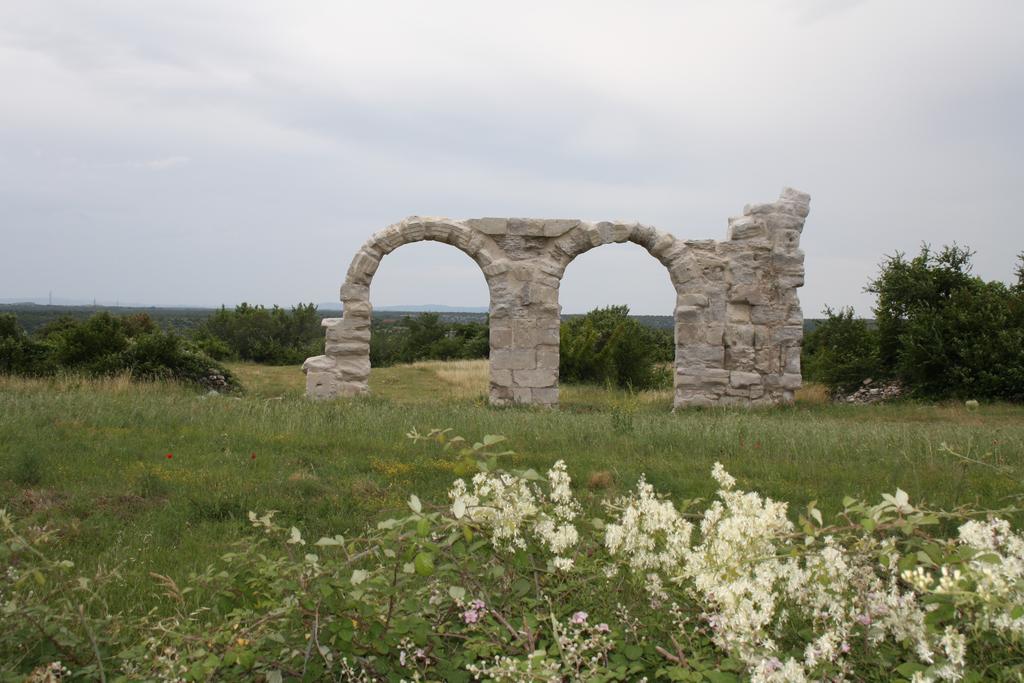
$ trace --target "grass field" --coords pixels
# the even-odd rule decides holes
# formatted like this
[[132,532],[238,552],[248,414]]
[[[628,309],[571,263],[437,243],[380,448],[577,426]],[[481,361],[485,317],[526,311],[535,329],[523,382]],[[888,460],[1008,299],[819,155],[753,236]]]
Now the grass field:
[[[248,532],[247,510],[279,510],[279,518],[302,527],[308,536],[353,530],[401,505],[411,492],[440,503],[453,476],[452,461],[434,446],[413,444],[404,436],[410,428],[450,427],[470,439],[494,432],[509,437],[512,464],[542,469],[563,457],[577,485],[591,503],[632,487],[642,472],[660,490],[676,498],[707,497],[715,490],[708,471],[718,459],[746,486],[801,507],[814,498],[828,515],[836,512],[844,495],[871,497],[902,487],[916,500],[943,507],[966,503],[1000,507],[1024,490],[1024,406],[984,405],[973,411],[959,405],[834,406],[822,402],[812,389],[796,406],[766,410],[694,410],[671,414],[669,392],[636,395],[594,387],[564,387],[561,410],[493,409],[486,405],[486,365],[479,362],[425,363],[373,370],[372,397],[354,401],[312,403],[302,398],[303,378],[300,370],[239,364],[232,367],[249,391],[240,398],[206,397],[181,386],[67,379],[47,381],[0,378],[0,500],[19,517],[61,528],[60,550],[82,567],[120,566],[124,604],[146,604],[153,594],[149,571],[181,577],[224,551],[231,541]],[[964,457],[944,451],[945,442]]]

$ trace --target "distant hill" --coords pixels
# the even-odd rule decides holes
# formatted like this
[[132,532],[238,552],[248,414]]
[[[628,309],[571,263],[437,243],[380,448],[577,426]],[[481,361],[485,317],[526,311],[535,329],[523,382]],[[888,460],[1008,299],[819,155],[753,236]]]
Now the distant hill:
[[[427,312],[450,313],[487,313],[489,309],[487,306],[452,306],[440,304],[425,304],[423,305],[407,305],[375,306],[374,311],[403,312],[416,313]],[[317,304],[319,310],[341,310],[342,307],[340,302],[325,302]]]

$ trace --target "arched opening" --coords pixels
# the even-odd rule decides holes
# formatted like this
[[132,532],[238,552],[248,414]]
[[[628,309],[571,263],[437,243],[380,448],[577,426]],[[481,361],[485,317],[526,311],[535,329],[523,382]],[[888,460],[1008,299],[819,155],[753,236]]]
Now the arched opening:
[[561,279],[559,298],[561,309],[560,358],[560,405],[568,409],[584,410],[599,407],[628,405],[630,410],[637,408],[668,411],[672,408],[675,367],[674,312],[677,296],[670,273],[645,247],[631,241],[606,243],[580,253],[566,267]]
[[326,398],[362,395],[369,392],[369,378],[371,369],[370,346],[372,336],[373,318],[370,294],[370,286],[384,258],[403,245],[426,241],[443,242],[465,253],[482,271],[487,281],[488,289],[492,289],[491,277],[501,253],[490,237],[460,222],[447,219],[411,217],[374,234],[353,257],[340,292],[343,309],[342,318],[324,320],[326,342],[324,355],[307,359],[303,366],[307,380],[307,395],[316,398]]
[[424,402],[438,399],[481,399],[487,396],[489,385],[488,357],[490,348],[487,323],[489,298],[487,281],[479,266],[464,252],[447,244],[430,241],[403,244],[382,259],[369,288],[371,306],[369,391],[374,395],[397,401]]

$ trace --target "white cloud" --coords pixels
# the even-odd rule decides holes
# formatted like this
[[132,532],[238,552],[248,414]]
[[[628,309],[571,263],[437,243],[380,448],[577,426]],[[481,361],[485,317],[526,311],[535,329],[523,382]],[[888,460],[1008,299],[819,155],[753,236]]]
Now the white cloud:
[[[1008,279],[1020,239],[1006,217],[1014,214],[1024,142],[1018,121],[1024,118],[1024,50],[1016,27],[1024,23],[1024,5],[1010,2],[798,0],[699,2],[342,3],[156,2],[142,8],[126,0],[0,4],[0,83],[11,96],[0,112],[0,226],[5,243],[27,255],[0,275],[0,293],[47,291],[54,279],[108,298],[177,302],[332,300],[351,252],[374,230],[409,214],[566,216],[639,219],[689,238],[722,238],[726,220],[747,202],[771,200],[784,184],[812,192],[812,212],[804,237],[808,268],[804,311],[853,302],[868,313],[862,288],[883,253],[957,239],[975,246],[980,274]],[[473,265],[426,256],[406,289],[411,300],[458,301]],[[573,265],[582,287],[565,293],[577,308],[603,304],[606,258],[594,256],[594,265]],[[621,285],[638,311],[661,299],[656,275],[640,274],[643,253]],[[42,239],[64,251],[33,249]],[[438,281],[424,283],[433,263]],[[388,302],[402,303],[398,284]]]

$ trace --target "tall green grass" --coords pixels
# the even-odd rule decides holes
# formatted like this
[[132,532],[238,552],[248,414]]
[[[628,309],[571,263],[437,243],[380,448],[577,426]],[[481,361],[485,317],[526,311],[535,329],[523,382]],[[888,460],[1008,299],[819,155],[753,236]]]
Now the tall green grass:
[[[414,491],[425,501],[442,502],[453,476],[452,463],[435,449],[411,443],[404,435],[411,428],[449,427],[471,439],[493,432],[508,436],[514,464],[542,469],[563,457],[576,484],[593,500],[631,488],[642,472],[659,489],[677,498],[709,497],[715,489],[708,473],[714,461],[722,461],[740,484],[800,507],[815,499],[827,515],[839,509],[844,495],[869,497],[903,488],[916,500],[944,508],[965,503],[1001,507],[1020,493],[1024,469],[1024,407],[996,404],[970,411],[958,405],[833,406],[816,404],[766,410],[695,410],[671,414],[668,403],[592,387],[566,390],[561,411],[489,408],[482,398],[450,399],[439,379],[418,368],[390,368],[374,374],[377,396],[355,401],[311,402],[301,398],[301,375],[297,369],[250,366],[240,375],[251,392],[241,398],[207,397],[177,385],[66,379],[51,381],[0,378],[0,500],[18,516],[62,528],[59,550],[81,566],[117,566],[124,577],[124,603],[147,602],[153,588],[148,572],[180,576],[225,551],[233,539],[248,533],[247,510],[274,510],[313,537],[354,530],[398,507]],[[963,458],[940,448],[944,442]]]

